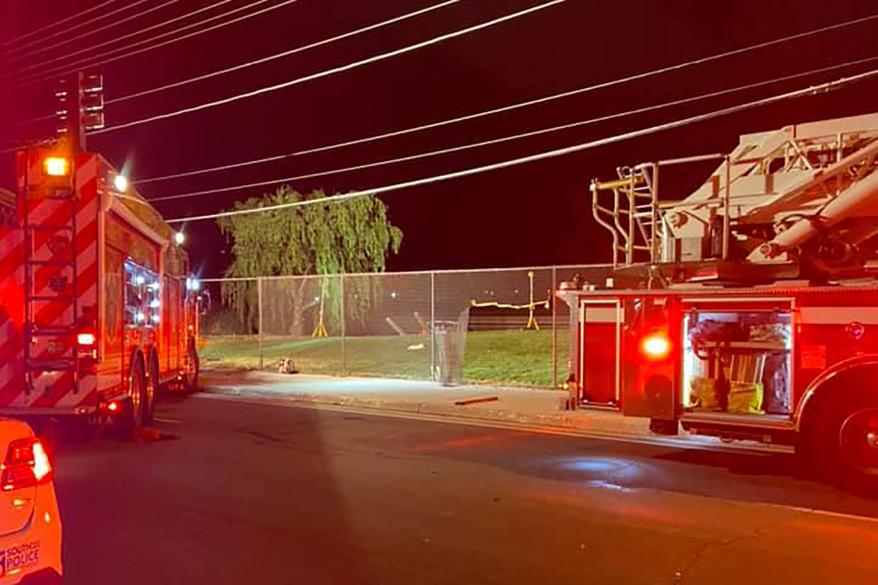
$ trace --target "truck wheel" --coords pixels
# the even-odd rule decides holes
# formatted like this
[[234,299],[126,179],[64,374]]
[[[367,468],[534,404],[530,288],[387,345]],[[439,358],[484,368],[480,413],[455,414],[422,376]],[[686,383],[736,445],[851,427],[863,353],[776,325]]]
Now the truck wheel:
[[144,422],[145,403],[147,398],[147,393],[146,389],[147,385],[146,375],[143,356],[138,353],[133,359],[129,376],[128,391],[128,412],[125,418],[124,430],[133,434]]
[[837,403],[824,403],[824,408],[817,421],[815,450],[821,470],[829,479],[845,487],[860,491],[878,490],[878,396],[855,396],[838,393],[833,398],[838,398]]
[[155,353],[152,353],[149,360],[147,382],[145,385],[144,402],[142,420],[143,425],[147,425],[153,422],[155,403],[159,390],[159,370],[157,357]]
[[189,346],[187,352],[187,369],[184,381],[185,391],[188,392],[196,392],[198,389],[198,382],[200,370],[200,359],[194,341],[189,343]]

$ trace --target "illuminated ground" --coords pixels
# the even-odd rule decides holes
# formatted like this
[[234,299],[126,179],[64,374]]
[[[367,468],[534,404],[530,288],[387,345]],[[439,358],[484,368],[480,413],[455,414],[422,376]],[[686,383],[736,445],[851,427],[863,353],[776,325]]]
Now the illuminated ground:
[[[343,363],[341,338],[310,339],[266,338],[264,344],[265,366],[273,369],[282,358],[291,357],[298,369],[304,373],[338,375],[344,372],[351,375],[428,379],[430,375],[431,354],[429,336],[403,336],[350,337],[345,340]],[[552,336],[550,331],[484,331],[467,334],[463,376],[471,382],[552,387]],[[206,364],[250,368],[259,367],[259,350],[258,339],[252,336],[212,336],[207,338],[201,353]],[[558,332],[558,368],[561,373],[566,365],[567,345],[567,332]]]
[[65,561],[70,585],[235,584],[248,583],[477,584],[611,583],[616,584],[872,584],[878,581],[878,503],[792,476],[790,459],[782,456],[717,453],[339,412],[224,401],[198,396],[160,405],[160,427],[173,438],[159,442],[133,444],[107,440],[64,443],[57,458],[57,485],[65,527]]

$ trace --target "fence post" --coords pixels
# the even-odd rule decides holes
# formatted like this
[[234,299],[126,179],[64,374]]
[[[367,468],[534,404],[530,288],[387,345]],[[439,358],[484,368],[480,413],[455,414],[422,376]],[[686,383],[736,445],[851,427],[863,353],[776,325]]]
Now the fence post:
[[342,376],[347,375],[346,352],[346,325],[345,302],[345,277],[344,273],[340,273],[340,325],[341,347],[341,370]]
[[436,370],[435,363],[436,354],[435,339],[435,271],[431,271],[430,274],[430,333],[431,360],[430,371],[430,379],[435,381],[435,374]]
[[552,266],[552,284],[550,301],[552,314],[551,315],[552,345],[552,385],[553,389],[558,388],[557,369],[557,309],[556,304],[557,298],[555,295],[557,288],[557,271],[556,266]]
[[264,338],[263,315],[263,281],[262,277],[257,277],[257,294],[258,316],[259,363],[259,368],[260,370],[264,368]]

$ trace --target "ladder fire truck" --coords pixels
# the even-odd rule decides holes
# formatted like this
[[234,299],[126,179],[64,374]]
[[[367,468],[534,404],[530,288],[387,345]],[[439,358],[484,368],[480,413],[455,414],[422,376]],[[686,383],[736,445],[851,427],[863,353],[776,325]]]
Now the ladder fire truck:
[[[806,462],[840,480],[878,485],[878,283],[875,263],[878,238],[878,114],[786,126],[778,130],[743,135],[732,153],[670,160],[618,168],[615,180],[591,182],[593,216],[612,235],[613,275],[602,283],[565,282],[557,293],[571,309],[570,386],[580,404],[619,408],[624,415],[650,417],[653,432],[676,435],[681,427],[693,433],[795,446]],[[699,188],[683,199],[659,189],[679,164],[707,164],[718,165]]]
[[52,145],[30,147],[17,154],[18,195],[0,198],[0,415],[43,419],[69,415],[131,429],[150,422],[157,390],[165,384],[191,388],[196,386],[199,366],[196,341],[198,336],[197,283],[190,275],[190,265],[179,234],[99,155],[83,151],[64,136]]

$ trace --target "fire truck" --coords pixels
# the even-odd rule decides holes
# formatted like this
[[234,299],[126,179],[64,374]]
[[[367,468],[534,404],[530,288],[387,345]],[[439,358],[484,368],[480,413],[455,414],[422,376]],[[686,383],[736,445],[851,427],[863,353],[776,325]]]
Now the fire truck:
[[0,194],[0,415],[40,420],[69,416],[131,430],[151,422],[156,396],[160,388],[195,388],[198,375],[198,293],[180,233],[174,231],[102,156],[80,150],[63,137],[53,144],[29,147],[17,154],[18,194]]
[[[591,181],[593,219],[611,234],[614,269],[605,282],[583,282],[581,278],[562,284],[557,294],[571,309],[569,379],[576,405],[617,408],[625,415],[649,417],[653,432],[676,435],[681,428],[692,433],[794,446],[808,465],[834,478],[866,485],[878,485],[878,284],[875,259],[878,244],[878,113],[788,126],[776,130],[743,135],[730,153],[665,160],[618,168],[615,179]],[[703,184],[683,198],[661,186],[679,184],[681,175],[673,172],[684,164],[701,165],[712,171]]]

